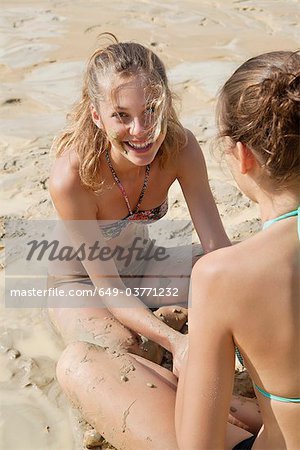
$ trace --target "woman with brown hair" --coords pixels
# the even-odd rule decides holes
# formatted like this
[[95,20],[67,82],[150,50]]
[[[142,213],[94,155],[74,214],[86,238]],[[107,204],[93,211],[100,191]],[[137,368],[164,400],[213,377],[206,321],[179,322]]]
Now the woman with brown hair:
[[[227,249],[221,249],[199,260],[194,267],[191,281],[192,299],[189,311],[189,349],[184,368],[180,375],[176,408],[176,430],[179,448],[183,450],[229,449],[282,450],[295,450],[300,448],[300,267],[299,250],[300,228],[300,138],[299,134],[300,104],[300,54],[286,51],[279,51],[264,54],[250,59],[238,68],[221,89],[218,104],[219,136],[224,142],[226,159],[236,181],[243,192],[259,205],[263,228],[256,236]],[[243,439],[232,430],[228,431],[226,421],[230,403],[233,383],[235,352],[246,367],[253,381],[264,425],[257,436],[250,434]]]

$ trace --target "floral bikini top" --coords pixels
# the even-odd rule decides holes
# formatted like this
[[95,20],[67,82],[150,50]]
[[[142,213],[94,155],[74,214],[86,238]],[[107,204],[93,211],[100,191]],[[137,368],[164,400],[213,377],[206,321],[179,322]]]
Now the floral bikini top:
[[132,211],[127,194],[121,182],[112,165],[109,155],[108,150],[106,150],[105,155],[108,165],[115,180],[121,192],[128,209],[128,215],[124,218],[116,221],[107,225],[100,225],[101,230],[105,239],[112,239],[120,235],[121,231],[129,225],[131,221],[141,221],[142,223],[150,221],[155,221],[160,219],[168,212],[168,199],[166,198],[162,204],[149,210],[140,210],[140,208],[148,183],[150,171],[150,164],[146,165],[145,177],[142,189],[136,207]]

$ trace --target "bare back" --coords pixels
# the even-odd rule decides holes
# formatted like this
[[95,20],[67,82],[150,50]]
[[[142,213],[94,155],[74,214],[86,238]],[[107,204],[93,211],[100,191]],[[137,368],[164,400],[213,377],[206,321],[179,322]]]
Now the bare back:
[[[239,349],[254,384],[271,394],[289,398],[299,398],[300,394],[300,315],[299,306],[300,280],[299,241],[297,231],[297,216],[274,224],[270,228],[243,242],[231,247],[217,250],[198,261],[193,270],[191,289],[191,300],[189,312],[189,349],[185,368],[179,379],[178,396],[176,407],[176,426],[183,443],[187,441],[191,448],[232,448],[234,436],[226,434],[226,422],[233,386],[235,347]],[[298,450],[300,441],[299,430],[300,410],[299,403],[290,403],[271,400],[257,392],[264,426],[252,447],[256,450],[276,449],[285,450]],[[191,435],[196,422],[198,430]]]
[[[299,239],[297,234],[296,217],[273,224],[269,229],[263,231],[253,238],[237,246],[233,250],[236,254],[234,259],[239,263],[236,268],[235,287],[231,301],[233,334],[235,343],[242,354],[247,368],[254,383],[269,393],[288,398],[296,398],[300,396],[300,264]],[[299,427],[300,417],[299,403],[288,403],[277,401],[271,401],[256,390],[262,412],[265,427],[274,441],[274,448],[290,448],[296,448],[295,442],[300,442],[300,436],[289,439]],[[263,436],[257,440],[254,448],[264,448]]]

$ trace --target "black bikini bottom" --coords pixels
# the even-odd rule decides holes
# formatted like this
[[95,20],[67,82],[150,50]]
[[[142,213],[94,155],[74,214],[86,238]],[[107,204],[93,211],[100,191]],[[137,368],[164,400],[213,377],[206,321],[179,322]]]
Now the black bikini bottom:
[[252,447],[256,438],[256,436],[251,436],[251,437],[244,440],[238,443],[232,450],[250,450]]

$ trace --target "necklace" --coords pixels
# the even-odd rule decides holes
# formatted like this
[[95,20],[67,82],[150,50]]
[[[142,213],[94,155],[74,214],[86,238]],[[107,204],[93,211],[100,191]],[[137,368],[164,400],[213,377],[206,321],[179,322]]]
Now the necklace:
[[108,149],[106,149],[105,154],[106,160],[113,176],[113,177],[117,184],[121,192],[128,209],[129,213],[130,216],[138,212],[144,196],[148,183],[149,176],[150,170],[150,163],[146,166],[144,182],[136,207],[132,211],[126,191],[112,165],[109,154]]

